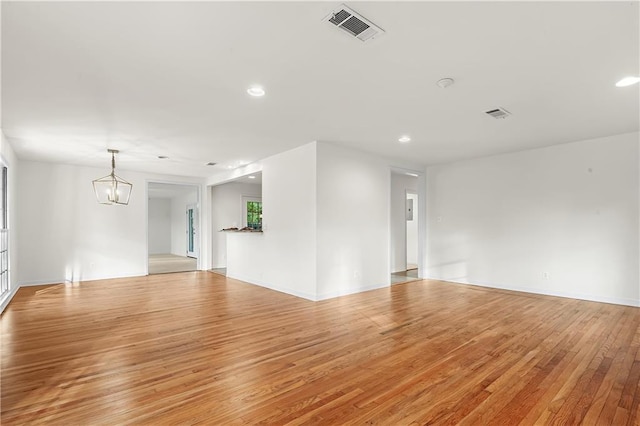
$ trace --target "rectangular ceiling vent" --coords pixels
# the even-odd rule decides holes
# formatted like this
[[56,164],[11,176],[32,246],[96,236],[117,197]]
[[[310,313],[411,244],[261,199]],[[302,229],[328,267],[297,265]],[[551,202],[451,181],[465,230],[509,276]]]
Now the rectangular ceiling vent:
[[486,111],[485,112],[485,113],[494,118],[498,119],[502,119],[506,118],[511,115],[511,113],[504,109],[499,107],[499,108]]
[[365,42],[383,34],[384,34],[384,30],[371,22],[343,4],[323,19],[344,31],[353,37]]

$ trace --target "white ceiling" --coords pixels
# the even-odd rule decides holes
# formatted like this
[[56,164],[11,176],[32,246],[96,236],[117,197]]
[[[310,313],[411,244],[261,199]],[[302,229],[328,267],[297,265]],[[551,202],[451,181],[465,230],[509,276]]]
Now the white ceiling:
[[262,183],[262,174],[263,173],[260,172],[256,173],[252,173],[234,180],[234,182],[238,182],[243,183],[261,185]]
[[[329,141],[399,159],[428,164],[520,150],[639,130],[640,87],[616,88],[613,84],[626,75],[639,75],[639,2],[494,2],[490,3],[380,2],[348,2],[351,7],[386,30],[385,36],[366,44],[351,38],[321,20],[340,2],[135,2],[2,2],[2,127],[20,158],[109,167],[107,147],[121,149],[117,168],[192,176],[209,176],[225,167],[255,161],[314,140]],[[506,120],[490,119],[483,111],[500,106],[514,114]],[[246,95],[248,85],[263,84],[268,94],[259,100]],[[442,90],[434,83],[442,77],[454,77],[456,85]],[[414,141],[403,146],[396,141],[401,134],[410,134]],[[203,165],[209,161],[220,163],[213,167]]]

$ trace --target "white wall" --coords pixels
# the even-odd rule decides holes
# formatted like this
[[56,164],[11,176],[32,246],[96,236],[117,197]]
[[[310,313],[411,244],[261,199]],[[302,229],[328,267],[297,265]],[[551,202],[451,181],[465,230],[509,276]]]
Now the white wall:
[[2,300],[0,300],[0,313],[4,309],[17,289],[18,289],[18,279],[19,257],[18,252],[19,230],[18,200],[19,196],[18,187],[19,173],[20,164],[11,146],[0,130],[0,153],[7,165],[8,169],[8,200],[9,210],[8,215],[9,237],[9,280],[10,290],[8,295]]
[[211,187],[211,202],[212,268],[221,268],[226,267],[227,261],[227,234],[219,230],[231,227],[236,227],[241,228],[243,223],[243,213],[242,196],[258,197],[262,197],[262,188],[261,184],[252,184],[236,182],[225,183]]
[[[185,193],[171,199],[171,253],[180,256],[186,256],[187,252],[187,220],[186,216],[187,206],[193,204],[197,204],[197,192],[195,188],[185,187]],[[202,230],[196,229],[197,234],[202,236]],[[197,215],[202,216],[199,210]]]
[[149,254],[164,254],[171,253],[171,200],[168,198],[150,198],[148,201],[148,244]]
[[312,143],[268,158],[262,161],[263,234],[227,234],[227,276],[313,300],[316,298],[316,143]]
[[639,190],[639,134],[634,133],[578,142],[523,152],[460,162],[428,168],[428,276],[437,279],[631,305],[639,305]]
[[390,283],[389,258],[389,211],[390,189],[390,168],[387,161],[379,157],[325,143],[317,143],[317,299],[323,299],[386,286]]
[[[406,263],[407,259],[407,237],[406,228],[407,224],[405,212],[407,190],[417,192],[418,178],[406,175],[402,173],[394,172],[391,173],[390,230],[390,244],[391,266],[391,272],[405,271],[407,267]],[[418,213],[414,217],[417,231]],[[416,261],[412,263],[417,263],[417,252],[416,255]],[[416,205],[416,212],[418,206]]]
[[[343,148],[328,143],[314,142],[261,161],[264,234],[227,233],[227,276],[313,300],[323,299],[390,285],[389,257],[390,219],[390,171],[392,167],[412,167],[415,171],[415,165],[394,164],[389,160],[362,152]],[[219,175],[214,182],[224,182],[227,176]]]
[[18,210],[20,214],[20,238],[17,251],[20,262],[18,266],[18,280],[20,284],[55,283],[71,280],[87,280],[142,275],[147,273],[147,235],[146,184],[148,180],[202,184],[201,180],[161,175],[153,175],[123,170],[118,173],[134,185],[129,206],[111,206],[101,205],[96,202],[91,183],[94,178],[104,175],[105,169],[48,163],[21,161],[18,176]]

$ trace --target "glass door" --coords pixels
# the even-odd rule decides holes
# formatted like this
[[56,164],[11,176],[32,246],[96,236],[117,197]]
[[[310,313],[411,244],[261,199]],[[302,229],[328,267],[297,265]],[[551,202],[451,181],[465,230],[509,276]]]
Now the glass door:
[[196,227],[198,226],[198,222],[197,205],[189,205],[186,212],[187,218],[187,257],[198,258],[197,251],[198,241]]

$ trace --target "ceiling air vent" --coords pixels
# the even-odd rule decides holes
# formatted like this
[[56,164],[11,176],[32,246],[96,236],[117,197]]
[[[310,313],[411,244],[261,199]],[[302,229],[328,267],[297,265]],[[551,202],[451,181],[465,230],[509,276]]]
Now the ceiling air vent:
[[490,110],[484,112],[494,118],[498,119],[502,119],[506,118],[512,114],[506,110],[502,108],[496,108],[498,109],[494,109]]
[[367,41],[384,34],[384,30],[374,24],[343,4],[327,16],[323,20],[334,25],[354,37],[362,41]]

